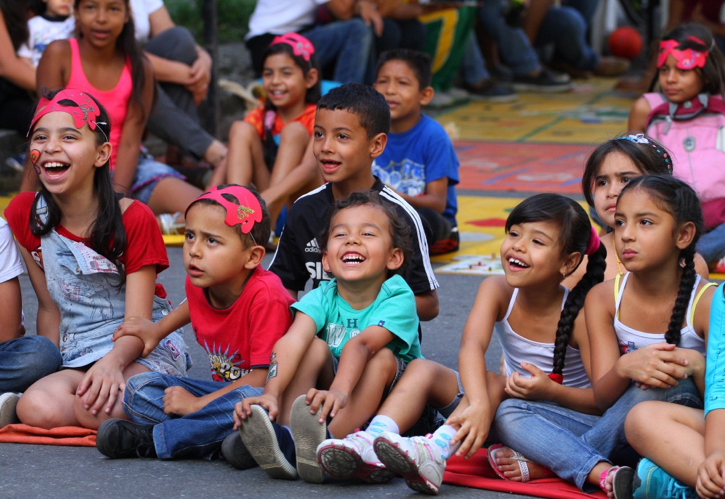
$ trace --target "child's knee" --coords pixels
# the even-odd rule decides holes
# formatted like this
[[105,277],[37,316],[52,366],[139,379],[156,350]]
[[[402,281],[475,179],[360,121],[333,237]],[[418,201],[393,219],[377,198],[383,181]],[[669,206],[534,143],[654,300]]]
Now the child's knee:
[[624,428],[628,440],[637,440],[642,433],[646,433],[648,428],[653,426],[652,418],[659,404],[656,402],[642,402],[633,407],[629,412],[626,418]]
[[258,138],[258,134],[254,126],[244,121],[235,121],[231,126],[229,133],[229,142],[238,141],[251,140],[254,138]]
[[372,370],[372,372],[377,372],[384,373],[395,376],[398,366],[398,362],[392,351],[388,348],[382,348],[370,358],[366,366],[365,370]]
[[287,142],[302,143],[306,144],[310,137],[310,135],[306,127],[301,123],[295,121],[284,126],[280,134],[280,145]]
[[56,426],[54,405],[54,401],[42,390],[28,390],[19,398],[16,408],[17,415],[21,422],[28,425],[43,428],[51,428]]

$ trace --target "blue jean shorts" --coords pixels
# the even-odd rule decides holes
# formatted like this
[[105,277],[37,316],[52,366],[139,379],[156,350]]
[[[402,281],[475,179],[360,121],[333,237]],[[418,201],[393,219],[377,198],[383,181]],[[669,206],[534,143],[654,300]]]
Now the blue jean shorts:
[[156,161],[148,152],[142,151],[140,154],[136,170],[131,189],[131,196],[147,205],[153,191],[161,180],[168,177],[173,177],[185,180],[186,178],[170,166]]

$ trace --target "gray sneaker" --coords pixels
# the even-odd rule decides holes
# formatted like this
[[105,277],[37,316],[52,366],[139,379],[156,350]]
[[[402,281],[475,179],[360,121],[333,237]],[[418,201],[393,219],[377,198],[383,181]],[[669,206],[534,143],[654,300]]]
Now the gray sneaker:
[[305,395],[301,395],[294,401],[290,413],[290,424],[295,445],[297,470],[300,478],[309,483],[322,483],[324,479],[324,474],[317,458],[317,448],[327,437],[327,428],[326,423],[319,424],[320,407],[316,414],[311,414],[309,407],[305,402]]
[[227,462],[237,469],[244,470],[259,466],[246,448],[238,431],[234,431],[224,439],[221,449],[222,454]]
[[496,103],[512,102],[518,100],[518,95],[512,90],[498,84],[491,78],[483,80],[477,84],[470,84],[464,83],[463,86],[468,92],[472,100]]
[[519,92],[535,92],[552,93],[565,92],[571,89],[571,82],[565,82],[557,81],[557,77],[552,76],[548,70],[542,69],[537,76],[523,75],[517,75],[513,77],[512,84],[513,89]]
[[19,423],[16,413],[16,406],[21,394],[10,392],[0,394],[0,428],[4,427],[10,424],[14,424]]

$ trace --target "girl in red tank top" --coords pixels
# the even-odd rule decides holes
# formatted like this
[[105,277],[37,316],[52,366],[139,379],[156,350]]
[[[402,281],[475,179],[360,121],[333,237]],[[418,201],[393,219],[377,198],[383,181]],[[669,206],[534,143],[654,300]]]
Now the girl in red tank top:
[[154,100],[154,79],[151,67],[137,45],[134,36],[134,27],[128,0],[75,0],[74,7],[78,31],[77,39],[57,41],[50,44],[38,66],[37,81],[38,89],[74,88],[92,93],[108,111],[113,130],[109,139],[113,147],[111,163],[115,190],[130,194],[149,205],[153,212],[169,225],[183,225],[183,213],[188,205],[201,194],[199,190],[183,181],[183,177],[170,167],[156,162],[140,152],[142,134]]

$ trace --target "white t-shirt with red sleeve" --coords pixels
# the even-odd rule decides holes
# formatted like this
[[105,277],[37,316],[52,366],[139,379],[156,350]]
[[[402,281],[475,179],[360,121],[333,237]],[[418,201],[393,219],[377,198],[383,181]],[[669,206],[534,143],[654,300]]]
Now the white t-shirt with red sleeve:
[[[166,250],[161,233],[154,215],[146,205],[138,201],[133,201],[123,214],[122,219],[126,234],[126,247],[120,259],[127,275],[135,272],[148,265],[155,265],[157,274],[169,267]],[[36,192],[25,192],[17,195],[5,210],[5,216],[19,244],[31,254],[38,265],[43,269],[43,259],[40,237],[33,235],[30,228],[30,212]],[[70,232],[60,225],[55,227],[56,232],[66,238],[89,245],[89,241]],[[166,293],[163,287],[157,283],[155,293],[158,297],[165,298]]]
[[253,369],[266,369],[269,365],[274,345],[288,330],[292,322],[290,306],[294,301],[277,276],[261,267],[257,267],[248,279],[241,294],[232,305],[224,309],[215,308],[210,304],[205,289],[193,285],[187,276],[185,285],[192,327],[198,343],[204,348],[208,355],[212,377],[215,381],[232,382],[247,374]]

